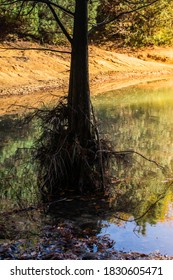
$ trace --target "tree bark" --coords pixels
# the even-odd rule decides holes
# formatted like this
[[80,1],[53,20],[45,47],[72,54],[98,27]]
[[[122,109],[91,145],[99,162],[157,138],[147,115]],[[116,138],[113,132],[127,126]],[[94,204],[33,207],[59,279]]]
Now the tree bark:
[[85,148],[91,136],[90,127],[91,129],[90,116],[90,95],[89,82],[88,59],[88,0],[76,0],[75,13],[74,17],[73,38],[72,44],[71,65],[70,73],[69,90],[68,97],[69,119],[69,128],[72,135],[77,136],[80,143]]

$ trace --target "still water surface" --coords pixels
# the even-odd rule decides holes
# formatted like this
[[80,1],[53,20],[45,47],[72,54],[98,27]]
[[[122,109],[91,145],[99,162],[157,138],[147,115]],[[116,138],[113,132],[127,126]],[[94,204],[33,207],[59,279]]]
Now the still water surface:
[[[115,242],[114,248],[119,250],[128,251],[136,251],[146,253],[157,251],[163,254],[173,255],[173,188],[171,184],[173,176],[173,91],[169,88],[158,88],[139,85],[140,86],[126,88],[106,93],[94,98],[93,102],[98,119],[100,133],[105,137],[111,140],[113,146],[116,151],[129,151],[133,150],[160,164],[163,168],[145,159],[137,154],[126,154],[121,158],[114,161],[112,169],[112,175],[117,177],[113,180],[112,189],[112,198],[109,205],[115,209],[107,219],[102,221],[102,227],[98,235],[108,234]],[[0,119],[0,173],[1,211],[18,206],[22,203],[26,206],[36,202],[37,196],[35,191],[37,182],[33,165],[29,152],[25,164],[22,159],[22,153],[27,154],[34,141],[33,135],[37,136],[38,127],[30,129],[28,125],[22,128],[17,118],[13,119],[7,116]]]
[[[157,250],[163,254],[173,255],[173,243],[172,239],[173,233],[173,189],[171,184],[173,175],[173,90],[170,88],[154,88],[154,86],[139,85],[135,87],[131,87],[104,94],[96,98],[95,105],[100,122],[100,130],[106,137],[112,141],[114,148],[118,151],[134,150],[140,153],[146,157],[155,161],[164,167],[162,169],[155,164],[146,160],[138,155],[124,158],[124,160],[114,164],[114,168],[113,172],[117,177],[123,179],[120,183],[115,185],[112,192],[115,196],[115,209],[119,212],[119,216],[122,220],[117,220],[112,217],[108,223],[108,227],[103,229],[102,232],[110,234],[111,238],[116,241],[115,248],[120,250],[135,251],[147,253]],[[119,188],[119,195],[116,193]],[[131,220],[126,222],[124,220]]]

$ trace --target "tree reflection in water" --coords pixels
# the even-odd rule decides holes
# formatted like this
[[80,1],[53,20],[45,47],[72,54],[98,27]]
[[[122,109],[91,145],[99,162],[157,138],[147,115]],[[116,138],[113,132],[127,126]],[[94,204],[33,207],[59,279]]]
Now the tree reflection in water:
[[173,156],[172,152],[173,142],[173,135],[172,131],[173,123],[173,95],[171,89],[146,90],[141,87],[130,87],[123,89],[106,93],[94,99],[94,103],[100,124],[102,134],[111,140],[116,151],[133,150],[138,152],[164,166],[164,169],[159,169],[157,165],[147,161],[140,156],[131,154],[119,159],[114,163],[112,172],[119,180],[113,184],[112,190],[112,194],[116,211],[120,211],[132,216],[136,219],[136,223],[139,227],[139,231],[145,234],[145,223],[154,224],[165,219],[165,215],[169,210],[173,200],[172,185],[171,186],[172,174]]
[[[73,217],[77,228],[81,225],[92,232],[92,234],[100,234],[105,225],[117,225],[114,229],[117,233],[119,229],[123,227],[126,231],[126,221],[131,221],[131,229],[137,235],[147,235],[148,225],[155,226],[157,232],[157,225],[172,220],[173,214],[173,193],[171,184],[173,175],[173,156],[172,152],[173,142],[173,135],[172,131],[173,123],[173,104],[172,91],[162,89],[151,91],[145,90],[139,87],[132,87],[111,92],[94,98],[94,105],[100,125],[100,133],[111,140],[116,151],[130,150],[134,150],[155,161],[166,168],[160,170],[157,165],[147,161],[138,155],[132,154],[125,155],[114,161],[112,168],[112,175],[116,177],[112,182],[111,193],[108,206],[105,202],[105,210],[99,206],[97,201],[89,208],[94,210],[89,211],[86,216],[82,214],[83,220],[85,216],[86,225],[80,220],[80,209],[86,211],[86,207],[82,207],[82,201],[77,207],[79,214]],[[11,209],[18,208],[36,203],[38,198],[36,172],[37,168],[32,159],[32,146],[39,133],[39,124],[22,126],[16,117],[11,119],[9,116],[0,119],[0,175],[1,211],[7,211]],[[103,216],[99,216],[97,221],[96,209],[101,209]],[[60,217],[58,216],[65,206],[57,213],[56,222]],[[108,207],[111,206],[113,210]]]

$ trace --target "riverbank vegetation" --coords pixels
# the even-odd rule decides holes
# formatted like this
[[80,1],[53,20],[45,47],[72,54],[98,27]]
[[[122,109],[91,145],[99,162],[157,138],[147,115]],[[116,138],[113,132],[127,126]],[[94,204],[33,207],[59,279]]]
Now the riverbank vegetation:
[[[173,18],[172,20],[173,5],[172,1],[167,0],[153,1],[129,1],[124,0],[120,2],[116,0],[106,0],[96,1],[89,1],[89,34],[90,42],[99,44],[109,42],[115,47],[138,47],[156,45],[171,45],[173,38]],[[51,11],[40,1],[10,1],[0,0],[0,25],[1,23],[0,37],[1,41],[6,40],[14,40],[21,39],[38,42],[42,44],[48,43],[51,44],[58,44],[62,45],[67,44],[67,42]],[[61,0],[61,1],[54,2],[62,8],[56,11],[59,20],[66,24],[66,27],[69,33],[72,34],[73,22],[72,16],[74,12],[74,1]]]

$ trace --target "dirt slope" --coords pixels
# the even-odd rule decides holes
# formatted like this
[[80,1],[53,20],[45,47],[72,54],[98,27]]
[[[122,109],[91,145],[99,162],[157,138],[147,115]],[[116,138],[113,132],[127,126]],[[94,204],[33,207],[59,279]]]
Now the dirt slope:
[[[66,53],[65,54],[57,52],[35,50],[41,46],[25,42],[18,42],[18,44],[12,45],[6,44],[0,45],[0,114],[14,113],[24,110],[25,107],[37,107],[55,100],[59,96],[66,93],[68,89],[68,83],[70,60],[70,54]],[[147,55],[146,50],[145,52],[125,54],[112,51],[107,51],[91,45],[90,50],[90,68],[91,94],[95,94],[124,86],[135,84],[143,80],[151,80],[173,75],[173,63],[168,63],[160,59],[161,62],[152,61],[155,57],[151,55]],[[167,51],[170,60],[173,53]],[[140,59],[134,56],[135,55],[144,58]],[[158,54],[158,50],[152,52]],[[30,51],[29,48],[35,48]],[[64,50],[59,48],[56,50]],[[65,51],[69,51],[67,47]],[[23,50],[24,47],[28,49]],[[162,57],[166,55],[163,53]],[[145,61],[146,59],[151,61]]]

